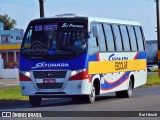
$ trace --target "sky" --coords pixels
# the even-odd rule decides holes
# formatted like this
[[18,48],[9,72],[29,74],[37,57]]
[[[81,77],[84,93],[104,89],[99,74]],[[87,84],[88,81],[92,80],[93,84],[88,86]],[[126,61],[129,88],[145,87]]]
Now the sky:
[[[44,0],[45,17],[51,17],[58,14],[69,13],[74,13],[83,15],[88,16],[97,17],[101,17],[117,19],[127,19],[140,22],[141,23],[143,27],[146,40],[157,40],[156,26],[156,5],[155,0]],[[8,14],[11,18],[16,20],[17,22],[16,28],[18,28],[26,30],[26,28],[31,19],[39,18],[39,0],[0,0],[0,15]]]

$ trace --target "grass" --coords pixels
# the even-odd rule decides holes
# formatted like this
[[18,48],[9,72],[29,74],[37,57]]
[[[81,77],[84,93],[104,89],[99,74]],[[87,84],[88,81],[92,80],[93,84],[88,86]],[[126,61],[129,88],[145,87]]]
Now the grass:
[[13,87],[15,88],[10,88],[0,89],[0,101],[9,100],[28,100],[28,97],[26,96],[22,96],[21,93],[20,87]]
[[159,78],[158,74],[153,74],[155,75],[150,75],[147,77],[147,81],[146,85],[143,86],[151,86],[156,85],[160,85],[160,76]]
[[[16,87],[14,88],[10,88],[0,89],[0,101],[4,101],[11,100],[9,101],[14,100],[28,100],[28,96],[23,96],[21,95],[21,91],[20,87]],[[156,85],[160,85],[160,79],[158,75],[156,74],[154,75],[149,75],[147,78],[147,83],[142,87],[146,87]]]
[[158,72],[158,68],[152,68],[152,72]]

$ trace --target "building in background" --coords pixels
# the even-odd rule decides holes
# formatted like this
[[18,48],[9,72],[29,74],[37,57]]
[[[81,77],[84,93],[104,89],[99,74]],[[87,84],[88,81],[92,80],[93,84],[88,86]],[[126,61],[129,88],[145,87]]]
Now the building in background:
[[4,30],[4,24],[2,23],[0,23],[0,53],[2,56],[3,61],[4,65],[4,68],[17,68],[18,66],[19,54],[20,48],[22,41],[24,33],[23,29],[8,30]]
[[157,64],[158,59],[158,55],[157,50],[158,52],[158,47],[157,40],[147,40],[146,42],[147,56],[147,63],[150,64]]

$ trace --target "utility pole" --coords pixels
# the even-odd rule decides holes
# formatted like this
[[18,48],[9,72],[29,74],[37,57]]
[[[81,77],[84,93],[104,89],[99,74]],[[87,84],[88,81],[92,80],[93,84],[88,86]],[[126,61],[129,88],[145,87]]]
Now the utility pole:
[[159,0],[156,0],[156,6],[157,20],[157,35],[158,49],[158,72],[160,78],[160,13],[159,4]]
[[39,0],[40,13],[40,17],[44,17],[44,0]]

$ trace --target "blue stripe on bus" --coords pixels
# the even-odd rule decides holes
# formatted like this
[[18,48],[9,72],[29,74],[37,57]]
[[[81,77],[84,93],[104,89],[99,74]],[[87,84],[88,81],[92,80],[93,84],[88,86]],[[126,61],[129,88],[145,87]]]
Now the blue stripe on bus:
[[137,52],[137,54],[134,59],[146,59],[147,57],[147,56],[146,52]]
[[[49,60],[47,61],[43,60],[45,61],[41,60],[30,60],[21,56],[20,59],[19,69],[24,71],[35,70],[53,70],[60,69],[71,70],[86,69],[88,65],[87,61],[88,61],[87,53],[85,54],[84,54],[74,59],[68,60],[61,60],[49,61]],[[44,66],[40,67],[38,67],[35,65],[39,63],[47,64],[51,64],[66,63],[70,66],[62,67],[50,67],[47,65],[43,67]]]
[[110,90],[115,88],[123,83],[127,80],[128,80],[128,79],[130,72],[131,71],[125,72],[120,78],[115,81],[117,82],[109,83],[106,81],[105,80],[104,84],[101,84],[101,90]]

